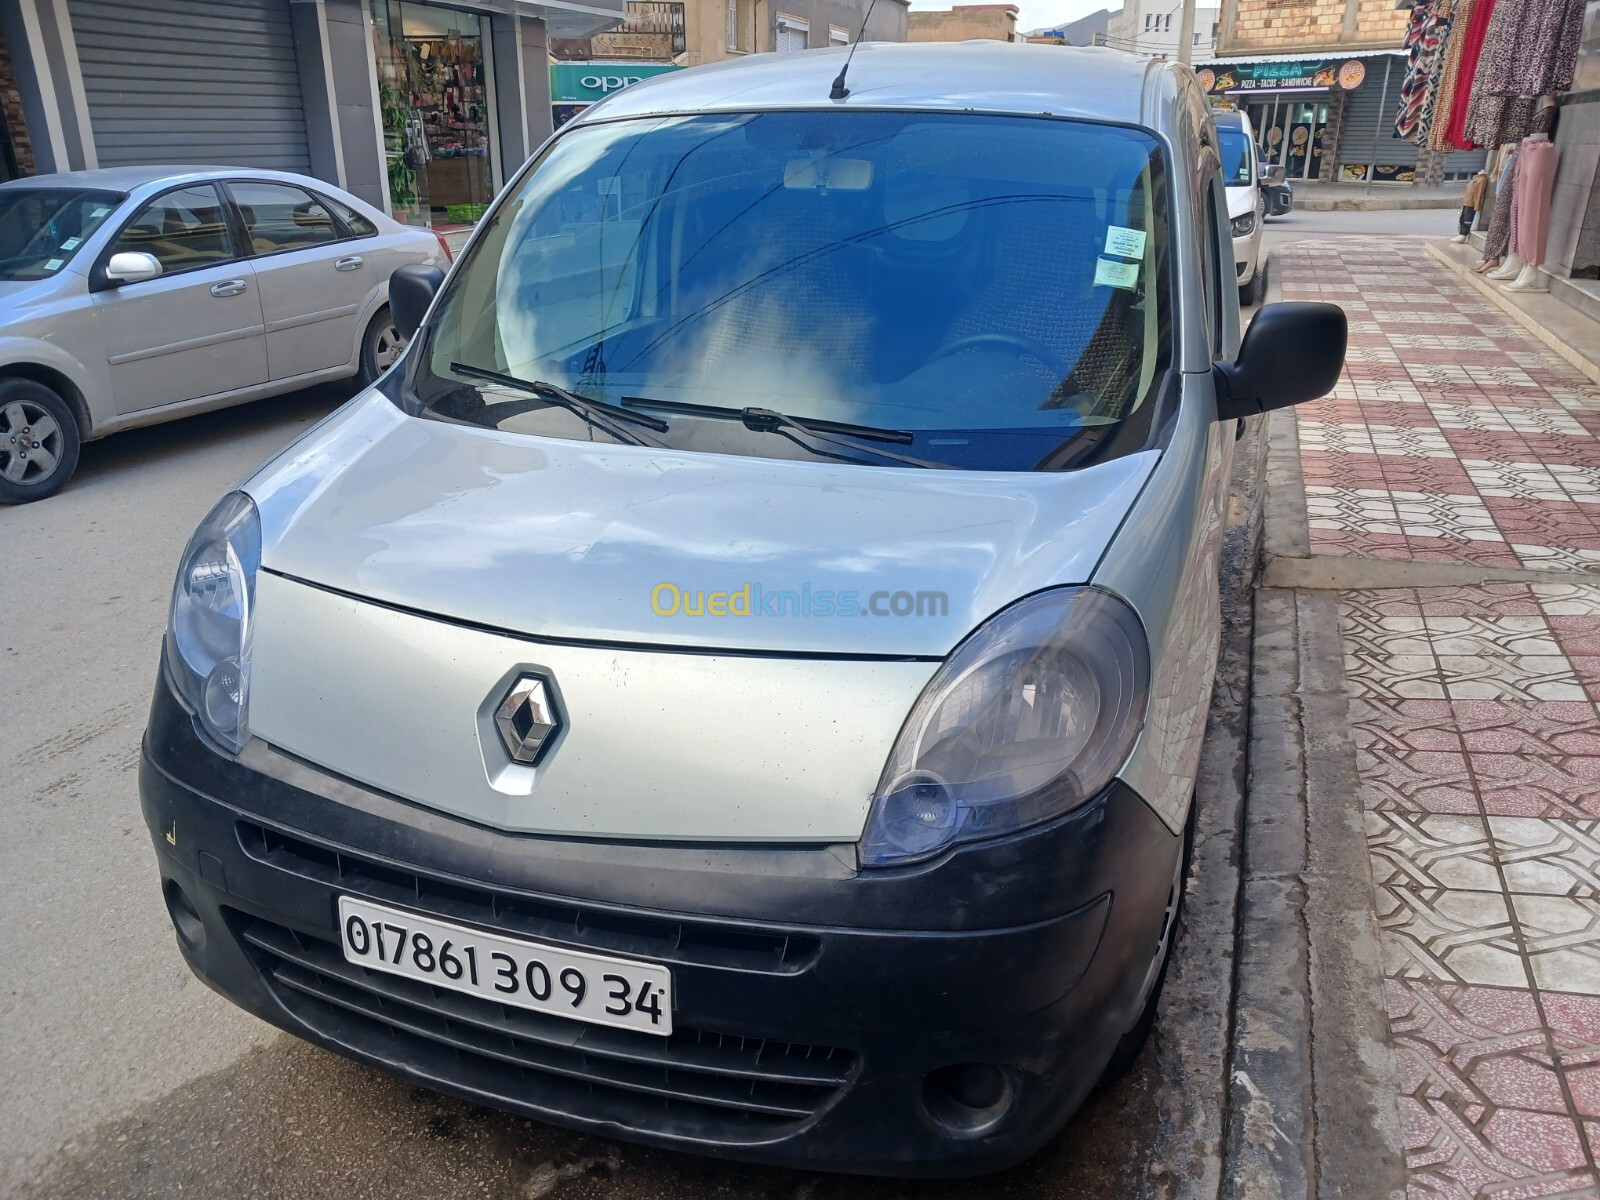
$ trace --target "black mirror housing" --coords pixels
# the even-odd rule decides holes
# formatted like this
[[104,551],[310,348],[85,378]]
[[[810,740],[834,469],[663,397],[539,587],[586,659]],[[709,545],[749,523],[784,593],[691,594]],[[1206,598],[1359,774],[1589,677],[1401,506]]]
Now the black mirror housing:
[[1218,420],[1254,415],[1321,397],[1333,389],[1344,366],[1348,334],[1346,313],[1336,304],[1316,302],[1281,302],[1262,306],[1244,335],[1236,362],[1216,365]]
[[442,286],[446,274],[439,268],[423,264],[412,264],[396,268],[389,281],[389,306],[396,329],[407,340],[411,339],[420,327],[430,304]]

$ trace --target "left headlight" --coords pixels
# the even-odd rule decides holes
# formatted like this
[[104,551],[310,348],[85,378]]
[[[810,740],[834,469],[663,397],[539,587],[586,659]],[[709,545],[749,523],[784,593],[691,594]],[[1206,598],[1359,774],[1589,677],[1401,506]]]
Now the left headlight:
[[1256,220],[1254,213],[1248,213],[1229,221],[1233,237],[1240,237],[1249,235],[1254,229]]
[[1149,688],[1149,647],[1142,623],[1127,602],[1098,588],[1068,588],[1034,594],[997,614],[964,641],[937,671],[911,710],[880,777],[860,849],[864,867],[896,866],[929,858],[955,843],[1001,835],[1048,820],[1091,800],[1121,768],[1143,727]]
[[260,521],[254,501],[240,491],[225,496],[199,525],[185,549],[176,578],[167,628],[165,661],[180,695],[196,711],[207,734],[236,753],[248,738],[248,702],[254,586],[261,555]]

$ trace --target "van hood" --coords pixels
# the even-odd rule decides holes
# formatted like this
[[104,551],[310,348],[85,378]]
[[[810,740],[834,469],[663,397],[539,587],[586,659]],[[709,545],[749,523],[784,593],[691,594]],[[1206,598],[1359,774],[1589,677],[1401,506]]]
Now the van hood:
[[262,514],[264,569],[314,584],[419,612],[541,639],[838,656],[942,657],[983,619],[1020,597],[1046,587],[1087,582],[1160,456],[1153,450],[1069,473],[953,472],[771,459],[611,445],[507,433],[408,416],[377,392],[360,396],[287,450],[244,485]]

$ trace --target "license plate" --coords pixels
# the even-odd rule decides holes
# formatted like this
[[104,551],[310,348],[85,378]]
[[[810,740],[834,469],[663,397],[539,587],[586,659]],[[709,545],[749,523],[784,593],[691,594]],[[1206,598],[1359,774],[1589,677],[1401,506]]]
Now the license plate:
[[505,1004],[575,1020],[665,1036],[672,1032],[672,981],[667,968],[639,961],[604,957],[507,937],[374,904],[349,896],[339,896],[341,944],[345,958],[352,963]]

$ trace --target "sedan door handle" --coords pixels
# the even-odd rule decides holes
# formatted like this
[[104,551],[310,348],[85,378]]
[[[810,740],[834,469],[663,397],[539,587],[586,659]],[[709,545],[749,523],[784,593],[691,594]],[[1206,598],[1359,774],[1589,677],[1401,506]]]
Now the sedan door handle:
[[362,266],[364,261],[362,257],[358,255],[354,255],[337,260],[334,265],[336,270],[343,271],[349,271],[357,269]]
[[210,288],[211,294],[219,298],[237,295],[245,291],[247,286],[246,281],[241,279],[235,279],[217,283]]

